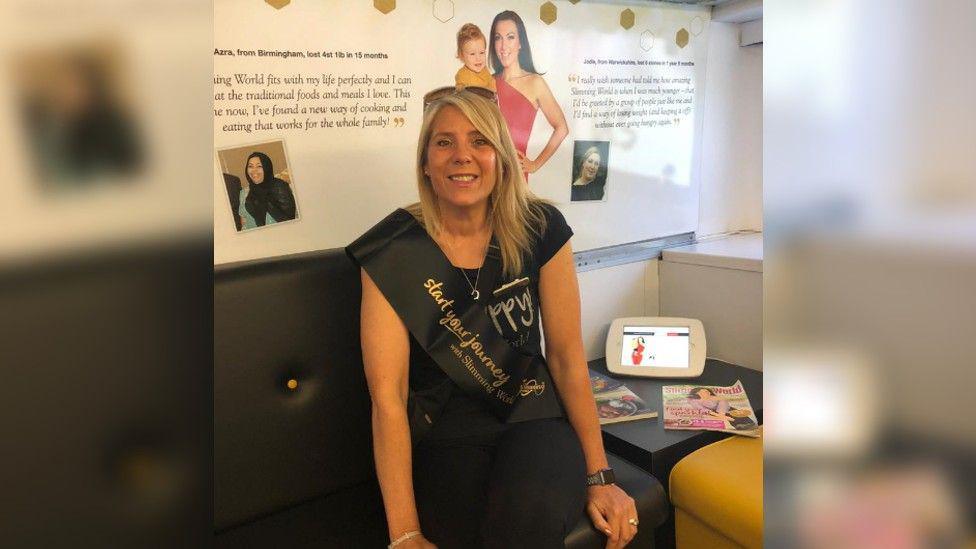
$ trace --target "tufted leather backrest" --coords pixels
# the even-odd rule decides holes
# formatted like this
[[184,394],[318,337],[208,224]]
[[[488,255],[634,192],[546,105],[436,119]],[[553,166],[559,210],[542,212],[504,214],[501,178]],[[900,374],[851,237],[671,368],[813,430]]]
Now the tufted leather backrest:
[[336,249],[215,267],[214,298],[214,485],[215,529],[220,530],[332,491],[371,481],[375,476],[371,451],[369,398],[362,367],[359,334],[360,284],[358,271],[341,249]]

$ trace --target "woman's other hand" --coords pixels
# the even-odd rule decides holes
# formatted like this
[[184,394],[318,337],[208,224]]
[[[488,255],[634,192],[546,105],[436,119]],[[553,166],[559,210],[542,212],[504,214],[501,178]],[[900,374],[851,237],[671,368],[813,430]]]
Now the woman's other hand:
[[516,151],[518,155],[519,161],[522,169],[524,173],[530,174],[534,173],[543,165],[539,161],[529,159],[526,155],[518,151]]
[[588,487],[588,501],[586,509],[595,527],[609,536],[606,549],[616,549],[625,547],[637,533],[637,526],[627,522],[631,519],[637,519],[635,500],[614,484]]

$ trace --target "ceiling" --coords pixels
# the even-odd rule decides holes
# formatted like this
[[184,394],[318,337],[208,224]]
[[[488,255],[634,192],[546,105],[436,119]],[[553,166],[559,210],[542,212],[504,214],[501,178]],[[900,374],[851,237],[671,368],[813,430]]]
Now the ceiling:
[[762,18],[762,0],[654,0],[656,1],[674,4],[713,7],[712,18],[716,21],[731,23],[741,23],[756,20]]
[[721,4],[725,4],[736,0],[655,0],[658,1],[667,3],[680,4],[702,6],[716,6]]

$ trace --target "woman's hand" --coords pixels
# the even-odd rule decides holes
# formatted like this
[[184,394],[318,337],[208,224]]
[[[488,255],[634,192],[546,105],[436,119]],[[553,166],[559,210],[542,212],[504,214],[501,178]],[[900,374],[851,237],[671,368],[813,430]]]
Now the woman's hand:
[[637,519],[636,502],[615,484],[588,487],[588,501],[586,509],[595,527],[608,535],[607,549],[616,549],[625,547],[637,533],[637,526],[628,522],[631,519]]
[[518,155],[519,161],[522,168],[523,172],[530,174],[535,173],[540,167],[541,169],[543,163],[536,160],[531,160],[524,154],[518,151],[516,151]]

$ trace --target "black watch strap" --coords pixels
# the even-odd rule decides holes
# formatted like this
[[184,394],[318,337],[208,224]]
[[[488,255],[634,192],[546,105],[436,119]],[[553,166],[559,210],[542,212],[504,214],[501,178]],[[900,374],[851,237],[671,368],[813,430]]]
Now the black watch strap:
[[598,471],[586,477],[586,486],[603,485],[615,484],[615,477],[613,469],[607,468]]

